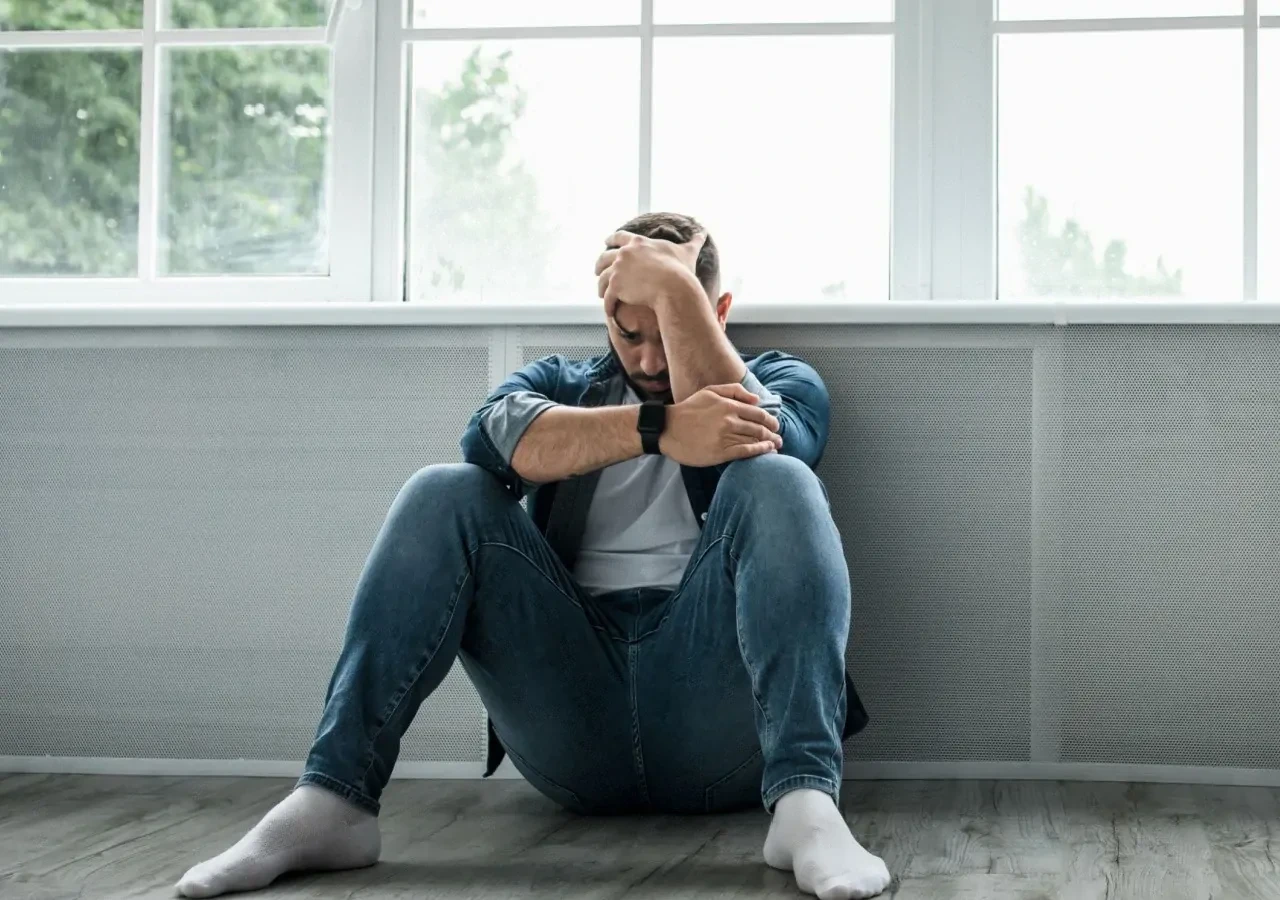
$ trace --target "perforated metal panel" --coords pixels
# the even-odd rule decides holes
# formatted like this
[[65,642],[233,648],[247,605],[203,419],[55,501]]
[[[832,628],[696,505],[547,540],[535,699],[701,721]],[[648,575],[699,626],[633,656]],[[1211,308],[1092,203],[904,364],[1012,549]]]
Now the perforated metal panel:
[[[0,679],[0,755],[301,760],[311,742],[358,574],[387,509],[403,481],[423,464],[457,460],[459,433],[490,381],[488,334],[479,330],[249,329],[208,332],[130,331],[11,333],[0,348]],[[404,742],[402,759],[480,761],[484,754],[483,709],[458,668],[423,709]]]
[[[873,722],[850,746],[850,776],[860,761],[1011,761],[1280,767],[1280,653],[1273,648],[1280,630],[1280,333],[1262,328],[759,327],[735,329],[740,347],[790,349],[818,367],[833,395],[832,438],[822,468],[852,572],[856,620],[849,661]],[[40,350],[0,335],[0,712],[0,754],[300,758],[311,736],[356,576],[395,490],[418,465],[457,458],[456,437],[494,375],[553,352],[584,359],[605,347],[602,327],[507,329],[505,360],[490,360],[488,335],[476,329],[140,332],[53,335]],[[483,710],[457,672],[419,717],[404,750],[407,760],[480,759]]]
[[1046,479],[1044,624],[1039,652],[1048,691],[1040,705],[1045,727],[1063,760],[1280,767],[1280,461],[1280,332],[1272,328],[1074,328],[1066,331],[1060,353],[1060,379],[1046,379],[1044,464],[1054,477]]

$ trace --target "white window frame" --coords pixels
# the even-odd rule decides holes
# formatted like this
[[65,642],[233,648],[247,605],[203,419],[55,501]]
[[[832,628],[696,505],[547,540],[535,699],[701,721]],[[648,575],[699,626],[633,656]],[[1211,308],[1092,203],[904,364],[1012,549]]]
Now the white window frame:
[[[1242,15],[1005,21],[994,20],[994,1],[982,0],[987,16],[986,23],[975,22],[975,28],[985,24],[990,30],[991,39],[972,44],[951,77],[975,77],[979,68],[996,75],[995,36],[1001,34],[1194,30],[1239,30],[1243,44],[1243,230],[1243,288],[1241,297],[1210,298],[1189,303],[1212,307],[1258,302],[1258,222],[1259,110],[1258,53],[1260,29],[1280,26],[1280,16],[1259,16],[1259,0],[1243,0]],[[985,198],[992,208],[973,211],[963,226],[969,234],[979,232],[991,244],[992,282],[980,295],[963,294],[959,296],[990,296],[999,300],[995,279],[997,247],[994,231],[996,215],[994,183]],[[973,99],[980,122],[970,131],[980,128],[991,135],[990,172],[994,173],[997,159],[994,138],[996,80],[991,78],[992,93],[973,91]],[[1152,310],[1189,305],[1184,301],[1144,301]],[[1099,301],[1062,300],[1055,303],[1062,308],[1097,306]],[[951,0],[930,0],[940,9],[948,6]],[[947,281],[941,298],[946,296],[945,289],[961,286]],[[945,152],[950,146],[944,138],[939,145]],[[971,132],[967,140],[975,143],[979,138]],[[1135,306],[1133,302],[1121,304],[1111,303],[1116,306]],[[951,138],[961,138],[961,128]]]
[[[297,304],[349,300],[367,295],[370,276],[369,238],[371,219],[373,73],[370,62],[374,44],[374,4],[337,0],[331,24],[339,27],[172,29],[160,27],[160,0],[143,0],[142,29],[106,31],[0,31],[0,50],[132,49],[141,51],[141,104],[140,108],[138,270],[134,277],[0,276],[0,304],[154,305],[249,304]],[[327,194],[330,269],[328,275],[241,276],[165,276],[158,272],[160,121],[162,80],[159,69],[162,50],[172,47],[324,46],[331,43],[331,98]]]
[[[345,0],[335,47],[330,277],[295,278],[157,278],[154,273],[155,173],[156,48],[175,44],[324,43],[326,29],[169,31],[156,28],[157,0],[145,0],[146,19],[141,32],[0,34],[0,46],[142,46],[144,51],[143,125],[151,139],[143,151],[143,202],[153,244],[145,249],[151,274],[135,279],[0,279],[0,325],[431,324],[502,324],[597,323],[599,311],[591,304],[465,307],[406,301],[409,50],[415,41],[623,36],[641,41],[638,210],[648,209],[651,174],[653,44],[655,37],[689,35],[888,34],[894,35],[891,299],[835,304],[744,303],[735,308],[735,321],[763,323],[905,323],[1046,324],[1093,323],[1280,324],[1280,302],[1257,301],[1258,217],[1258,36],[1261,28],[1280,28],[1280,16],[1259,17],[1259,0],[1244,0],[1243,16],[1027,21],[995,21],[995,0],[897,0],[894,23],[666,25],[654,23],[653,0],[640,0],[641,19],[636,25],[491,28],[419,29],[409,26],[408,0]],[[996,96],[996,35],[1003,33],[1190,29],[1239,29],[1244,43],[1244,297],[1217,300],[997,299]],[[48,305],[58,299],[83,306],[73,319]]]

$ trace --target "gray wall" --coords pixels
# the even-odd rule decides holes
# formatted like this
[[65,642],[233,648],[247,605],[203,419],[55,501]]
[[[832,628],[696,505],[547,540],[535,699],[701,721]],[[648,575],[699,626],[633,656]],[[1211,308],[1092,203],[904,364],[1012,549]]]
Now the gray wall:
[[[801,354],[823,372],[834,399],[832,446],[822,467],[854,577],[855,633],[849,660],[874,722],[849,748],[853,776],[860,761],[965,763],[1155,764],[1280,770],[1276,688],[1280,667],[1280,475],[1275,428],[1280,407],[1280,331],[1261,327],[1031,327],[751,326],[733,332],[743,348],[780,347]],[[587,356],[604,340],[597,328],[327,328],[0,330],[0,756],[300,760],[309,742],[361,563],[396,489],[420,465],[457,459],[457,434],[492,382],[527,359],[553,352]],[[405,743],[404,760],[475,762],[484,756],[483,710],[457,671],[424,709]]]

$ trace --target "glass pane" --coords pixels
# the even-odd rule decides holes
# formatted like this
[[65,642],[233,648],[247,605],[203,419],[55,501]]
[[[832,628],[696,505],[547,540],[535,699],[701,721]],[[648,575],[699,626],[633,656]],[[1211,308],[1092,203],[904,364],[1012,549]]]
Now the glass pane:
[[1243,15],[1243,0],[997,0],[998,19],[1006,20],[1071,19],[1150,17],[1167,17]]
[[[579,39],[506,42],[420,44],[413,47],[412,151],[409,206],[410,297],[453,303],[597,302],[593,265],[608,235],[635,213],[637,196],[639,105],[639,41],[630,39]],[[583,77],[583,73],[609,73],[608,77]]]
[[45,0],[0,0],[0,31],[14,30],[19,31],[106,30],[141,29],[143,0],[76,0],[72,2],[49,2]]
[[421,28],[495,27],[639,24],[640,19],[640,0],[540,0],[536,3],[527,0],[413,0],[413,26]]
[[1280,30],[1267,29],[1260,34],[1259,55],[1260,136],[1259,207],[1259,297],[1280,302]]
[[169,0],[167,27],[182,28],[297,27],[320,26],[327,23],[327,11],[331,0],[218,0]]
[[1259,6],[1261,15],[1280,15],[1280,0],[1260,0]]
[[999,38],[998,120],[999,290],[1002,297],[1069,295],[1102,296],[1192,296],[1214,300],[1239,299],[1242,286],[1242,44],[1238,30],[1004,35]]
[[0,52],[0,275],[72,275],[123,276],[136,274],[137,258],[141,53],[132,51],[34,51]]
[[167,131],[161,154],[166,170],[161,198],[160,271],[166,274],[254,273],[258,274],[325,273],[328,268],[326,181],[329,128],[329,57],[326,48],[263,48],[172,50],[166,55],[168,82]]
[[838,22],[891,22],[894,16],[894,0],[793,0],[787,3],[780,3],[775,0],[655,0],[655,21],[664,24]]
[[806,302],[885,299],[889,296],[891,36],[836,36],[830,37],[661,38],[655,44],[653,208],[685,212],[701,220],[716,239],[722,258],[722,284],[745,301]]

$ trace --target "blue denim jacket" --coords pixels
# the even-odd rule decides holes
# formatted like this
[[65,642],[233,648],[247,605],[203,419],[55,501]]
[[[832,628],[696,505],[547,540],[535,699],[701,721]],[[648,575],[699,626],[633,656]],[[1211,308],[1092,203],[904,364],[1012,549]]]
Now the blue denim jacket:
[[[615,354],[609,353],[577,363],[555,355],[534,362],[513,374],[493,392],[471,420],[461,440],[464,460],[490,471],[518,498],[528,497],[528,509],[534,521],[568,569],[573,569],[585,530],[587,515],[600,475],[599,471],[552,484],[535,484],[520,477],[511,465],[516,446],[534,420],[552,406],[597,407],[622,403],[627,381]],[[820,462],[829,433],[829,395],[819,374],[803,360],[774,350],[744,359],[748,370],[741,383],[779,420],[783,454],[800,459],[813,470]],[[682,467],[683,479],[696,520],[703,523],[725,465],[705,468]],[[850,679],[846,677],[848,705],[844,734],[846,738],[866,726],[867,715]],[[488,773],[492,773],[504,754],[491,727]]]

